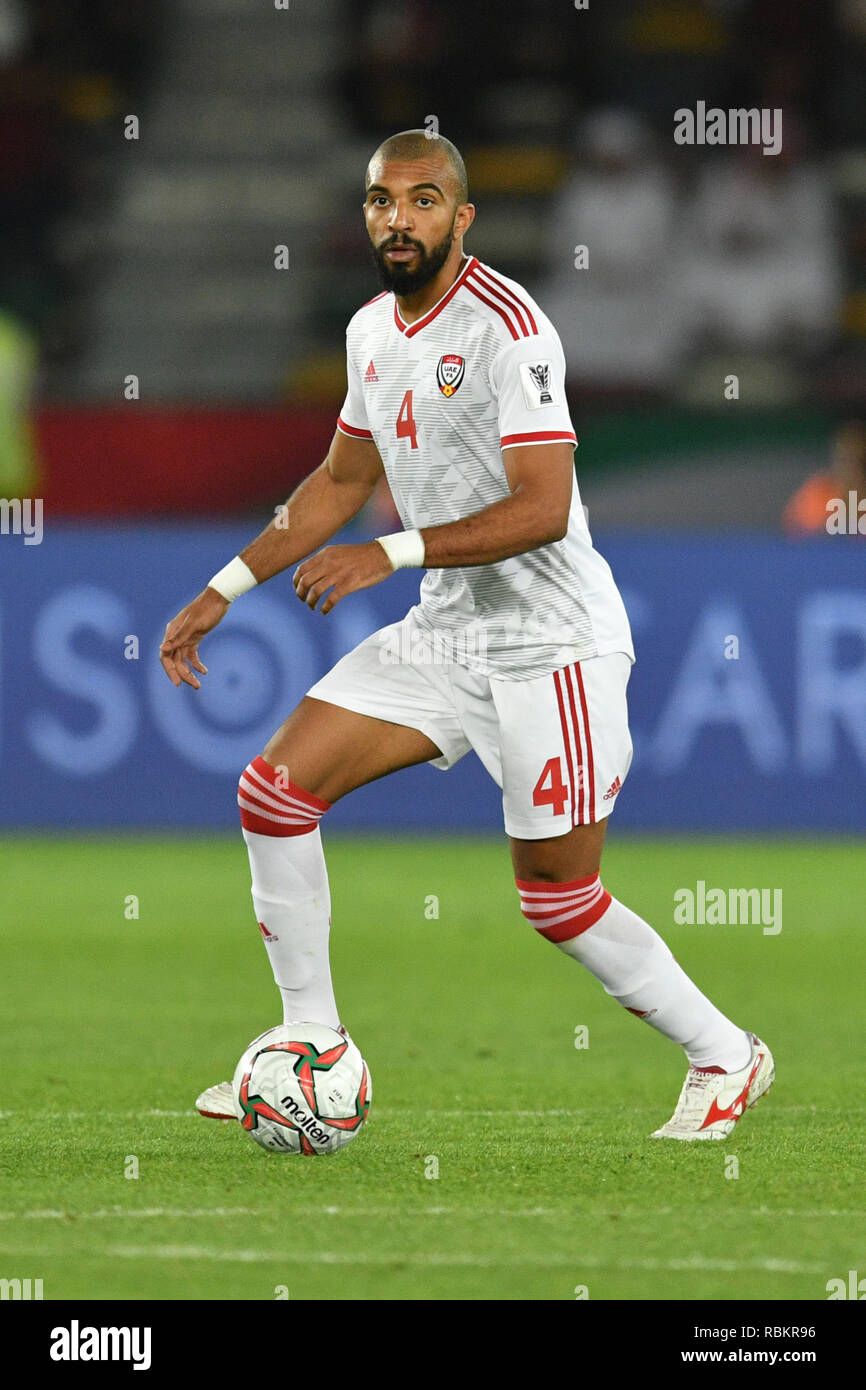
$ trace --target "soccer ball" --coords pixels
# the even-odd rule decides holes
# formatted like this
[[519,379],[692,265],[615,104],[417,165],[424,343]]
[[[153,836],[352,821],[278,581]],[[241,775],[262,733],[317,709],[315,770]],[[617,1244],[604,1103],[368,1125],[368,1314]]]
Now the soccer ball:
[[348,1038],[322,1023],[293,1023],[272,1028],[253,1041],[243,1053],[233,1077],[233,1095],[240,1125],[260,1146],[277,1153],[315,1155],[331,1154],[346,1145],[361,1131],[368,1114],[372,1093],[369,1069],[356,1045]]

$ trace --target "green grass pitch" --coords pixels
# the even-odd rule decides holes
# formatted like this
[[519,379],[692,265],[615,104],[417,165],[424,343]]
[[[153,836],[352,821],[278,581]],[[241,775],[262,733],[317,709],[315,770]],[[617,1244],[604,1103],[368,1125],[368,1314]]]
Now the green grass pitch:
[[[685,968],[722,1009],[766,1038],[777,1058],[777,1084],[725,1142],[684,1145],[647,1138],[672,1111],[685,1073],[681,1051],[614,1004],[580,967],[534,935],[520,915],[505,840],[325,836],[333,896],[332,958],[342,1017],[371,1064],[373,1099],[367,1130],[338,1156],[313,1160],[264,1154],[235,1125],[202,1120],[192,1110],[198,1090],[228,1076],[249,1039],[280,1020],[279,1001],[251,910],[245,850],[239,837],[15,839],[3,843],[2,919],[3,1054],[0,1132],[0,1277],[43,1278],[44,1298],[197,1299],[386,1299],[573,1300],[584,1286],[590,1299],[826,1299],[826,1281],[866,1267],[866,1222],[860,1138],[864,1118],[862,848],[854,842],[634,839],[612,832],[603,867],[606,886],[660,929]],[[673,892],[700,879],[712,886],[783,888],[783,930],[770,936],[758,926],[674,926]],[[135,894],[140,915],[128,919],[124,903]],[[574,1047],[580,1026],[588,1029],[588,1048]]]

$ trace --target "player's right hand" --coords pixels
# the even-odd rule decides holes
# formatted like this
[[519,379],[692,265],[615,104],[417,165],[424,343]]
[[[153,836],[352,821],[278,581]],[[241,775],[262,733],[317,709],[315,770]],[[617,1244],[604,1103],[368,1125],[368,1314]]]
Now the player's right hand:
[[200,688],[201,683],[194,671],[204,674],[208,672],[198,655],[198,645],[201,639],[219,623],[229,606],[229,602],[214,590],[207,587],[167,625],[160,651],[161,663],[169,679],[178,688],[182,682],[196,689]]

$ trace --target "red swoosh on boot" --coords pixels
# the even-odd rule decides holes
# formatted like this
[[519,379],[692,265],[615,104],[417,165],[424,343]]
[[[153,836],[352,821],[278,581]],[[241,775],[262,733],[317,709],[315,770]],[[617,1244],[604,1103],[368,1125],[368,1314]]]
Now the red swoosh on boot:
[[734,1114],[738,1106],[743,1106],[747,1095],[759,1067],[765,1055],[761,1052],[758,1056],[742,1091],[726,1109],[720,1110],[714,1098],[707,1116],[700,1127],[702,1129],[720,1120],[726,1120],[732,1118],[737,1118],[741,1117]]

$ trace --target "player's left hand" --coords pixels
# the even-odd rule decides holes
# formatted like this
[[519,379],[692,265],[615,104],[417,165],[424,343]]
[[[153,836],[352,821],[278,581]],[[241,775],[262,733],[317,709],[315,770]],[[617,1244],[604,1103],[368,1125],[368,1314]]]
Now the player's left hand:
[[376,540],[360,544],[328,546],[303,562],[294,573],[293,582],[298,597],[314,610],[323,595],[327,594],[320,611],[327,614],[345,595],[378,584],[394,572],[390,561],[384,549]]

